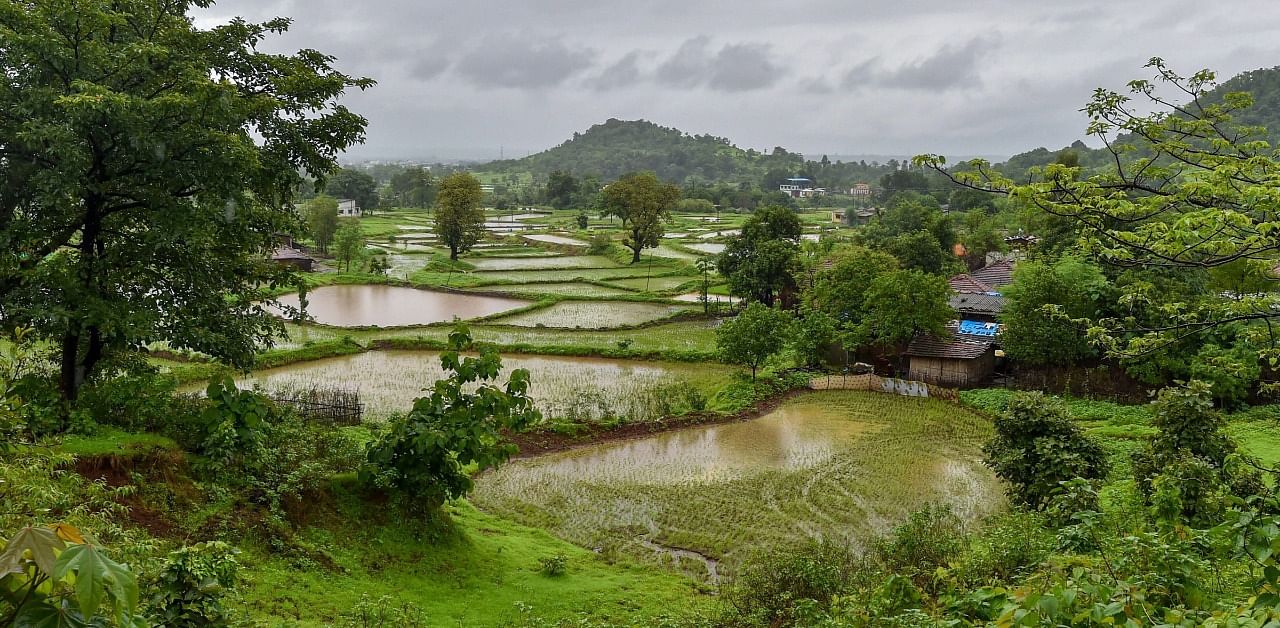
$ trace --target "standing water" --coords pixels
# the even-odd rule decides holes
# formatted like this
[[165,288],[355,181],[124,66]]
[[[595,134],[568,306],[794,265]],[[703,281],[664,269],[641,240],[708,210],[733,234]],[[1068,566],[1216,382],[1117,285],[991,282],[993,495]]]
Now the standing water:
[[[346,327],[376,326],[385,327],[419,325],[450,321],[455,318],[464,320],[487,316],[522,307],[531,302],[512,298],[430,291],[404,287],[373,285],[342,285],[321,287],[309,292],[307,312],[317,323]],[[298,307],[298,295],[290,294],[277,299],[282,305]]]

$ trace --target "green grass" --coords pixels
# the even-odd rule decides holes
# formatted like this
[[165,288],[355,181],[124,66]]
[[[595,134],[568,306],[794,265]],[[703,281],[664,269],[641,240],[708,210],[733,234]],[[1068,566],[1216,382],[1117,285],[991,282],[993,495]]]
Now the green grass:
[[[589,551],[576,547],[542,532],[482,513],[463,501],[448,507],[452,529],[421,537],[422,524],[407,523],[371,510],[355,499],[339,495],[338,509],[345,515],[341,523],[331,528],[313,527],[303,532],[308,541],[328,547],[328,554],[339,569],[300,569],[297,564],[256,551],[245,556],[247,583],[240,607],[268,626],[331,626],[365,594],[374,599],[388,595],[396,606],[410,602],[422,610],[431,626],[487,627],[513,625],[536,618],[552,622],[587,619],[606,624],[643,625],[647,619],[711,604],[711,597],[698,595],[692,582],[680,576],[630,563],[609,564]],[[568,557],[567,573],[553,577],[540,574],[540,559],[558,555]]]
[[82,457],[115,455],[126,458],[156,451],[176,450],[178,446],[172,439],[156,434],[127,432],[113,428],[102,427],[90,435],[70,435],[63,438],[57,447],[60,451]]

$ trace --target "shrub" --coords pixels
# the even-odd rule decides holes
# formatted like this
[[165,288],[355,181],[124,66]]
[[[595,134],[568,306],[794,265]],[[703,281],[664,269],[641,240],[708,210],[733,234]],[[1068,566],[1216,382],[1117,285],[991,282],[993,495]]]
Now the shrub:
[[167,626],[197,627],[226,625],[228,617],[222,602],[237,582],[239,564],[235,558],[237,550],[223,542],[214,541],[181,548],[170,553],[154,582],[154,592],[149,603],[151,615],[159,624]]
[[1062,482],[1073,478],[1102,479],[1109,469],[1104,450],[1070,421],[1065,408],[1060,401],[1048,399],[1039,393],[1025,393],[1011,398],[1005,412],[994,420],[996,435],[984,446],[985,462],[997,475],[1008,483],[1008,492],[1012,500],[1034,509],[1042,509]]
[[349,611],[342,613],[340,627],[345,628],[426,628],[433,625],[424,611],[412,603],[395,603],[390,596],[381,596],[375,600],[367,594],[362,594],[360,599]]
[[587,253],[591,255],[600,255],[609,252],[612,246],[612,240],[608,233],[604,232],[597,232],[590,237],[588,246]]
[[1013,511],[995,518],[987,523],[971,540],[970,547],[959,560],[957,579],[971,587],[1010,581],[1044,561],[1055,547],[1055,537],[1044,524],[1044,519],[1039,514],[1023,511]]
[[[1147,449],[1133,454],[1132,459],[1135,479],[1143,496],[1153,508],[1158,517],[1170,521],[1186,521],[1199,525],[1211,525],[1219,519],[1224,507],[1223,498],[1230,494],[1241,498],[1264,494],[1267,490],[1259,472],[1245,465],[1228,463],[1237,453],[1238,446],[1225,432],[1226,418],[1213,408],[1211,385],[1194,379],[1183,386],[1162,389],[1152,406],[1154,413],[1153,425],[1159,430]],[[1163,477],[1164,485],[1157,503],[1157,481]]]
[[755,555],[748,559],[734,578],[721,590],[725,616],[721,623],[732,625],[796,625],[817,610],[825,611],[835,596],[847,590],[859,568],[859,559],[849,547],[824,540],[796,549],[786,549]]
[[414,510],[432,510],[447,500],[465,495],[473,487],[472,474],[500,464],[516,452],[516,446],[503,436],[504,431],[519,431],[539,421],[541,417],[528,394],[529,374],[525,369],[513,370],[506,385],[501,388],[494,384],[502,368],[501,358],[491,349],[483,349],[478,357],[463,357],[459,354],[475,347],[466,325],[458,325],[449,335],[449,350],[441,354],[442,367],[450,375],[435,383],[429,396],[417,398],[410,413],[392,419],[384,433],[366,449],[366,462],[360,470],[361,481],[379,488],[394,489],[410,499]]
[[115,377],[101,378],[82,388],[77,399],[78,408],[88,413],[96,423],[115,426],[131,431],[157,431],[163,428],[170,418],[176,387],[171,377],[161,376],[153,372],[121,374]]
[[210,383],[206,391],[209,402],[201,416],[203,435],[199,449],[200,453],[208,457],[214,469],[241,466],[256,460],[260,457],[265,424],[272,409],[269,401],[263,396],[253,391],[238,389],[230,377]]
[[897,526],[889,537],[875,543],[875,555],[878,562],[889,572],[908,576],[922,589],[931,590],[934,573],[940,568],[946,567],[965,550],[965,535],[962,522],[947,505],[928,505],[911,514],[907,521]]
[[545,575],[553,577],[562,575],[567,572],[568,558],[563,554],[557,554],[557,555],[546,557],[540,559],[540,572]]
[[306,495],[319,492],[334,475],[356,470],[363,457],[362,441],[352,435],[351,429],[324,424],[312,424],[291,411],[282,414],[265,429],[260,456],[256,463],[246,468],[244,477],[250,491],[250,498],[257,503],[267,506],[275,517],[283,517],[286,506],[301,503]]

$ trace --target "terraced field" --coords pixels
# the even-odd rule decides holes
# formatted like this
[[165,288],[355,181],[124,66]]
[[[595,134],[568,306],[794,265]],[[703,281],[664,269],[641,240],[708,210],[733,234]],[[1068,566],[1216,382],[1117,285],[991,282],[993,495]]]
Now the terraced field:
[[474,291],[516,293],[534,295],[554,295],[596,297],[604,298],[617,296],[635,294],[631,290],[616,288],[581,282],[558,282],[554,283],[533,283],[518,285],[497,285],[470,289]]
[[523,270],[540,269],[585,269],[616,268],[620,266],[610,258],[599,256],[556,256],[552,257],[505,257],[471,258],[468,262],[479,271]]
[[577,301],[561,301],[550,306],[490,320],[495,324],[529,327],[542,327],[572,329],[603,329],[641,324],[667,317],[687,309],[681,306],[639,302]]
[[579,545],[667,561],[676,548],[717,561],[735,562],[749,548],[794,546],[816,537],[843,539],[856,544],[889,528],[929,501],[949,504],[968,519],[1002,507],[1001,491],[994,477],[981,463],[979,448],[991,429],[987,419],[942,401],[857,392],[814,392],[787,402],[771,415],[748,422],[682,430],[638,440],[608,443],[512,463],[480,478],[474,500],[481,508],[551,532]]

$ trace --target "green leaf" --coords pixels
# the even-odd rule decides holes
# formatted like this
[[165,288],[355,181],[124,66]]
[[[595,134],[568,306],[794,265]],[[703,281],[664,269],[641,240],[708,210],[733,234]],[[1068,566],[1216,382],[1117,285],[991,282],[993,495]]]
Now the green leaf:
[[72,572],[76,573],[75,586],[76,599],[82,613],[87,617],[93,617],[105,596],[110,596],[117,614],[122,610],[132,611],[137,605],[138,589],[135,577],[127,567],[108,558],[95,545],[75,545],[63,552],[54,568],[53,575],[55,579],[60,579]]
[[57,560],[57,551],[63,550],[67,545],[57,535],[53,529],[29,526],[19,531],[8,543],[4,552],[0,554],[0,576],[23,572],[22,562],[26,551],[30,551],[32,560],[40,570],[46,574],[52,574]]
[[90,625],[79,612],[64,603],[56,605],[43,600],[36,602],[29,602],[22,607],[14,619],[14,628],[84,628]]

